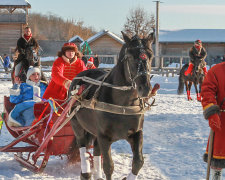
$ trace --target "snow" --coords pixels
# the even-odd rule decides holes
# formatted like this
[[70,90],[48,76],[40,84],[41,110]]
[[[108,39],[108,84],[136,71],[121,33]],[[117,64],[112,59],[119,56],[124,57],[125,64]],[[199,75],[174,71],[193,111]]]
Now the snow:
[[1,0],[0,3],[0,5],[10,5],[17,6],[17,5],[21,6],[25,6],[29,5],[28,1],[26,0]]
[[176,30],[160,30],[159,33],[159,42],[189,42],[193,43],[196,39],[200,39],[203,42],[225,42],[225,29],[178,29]]
[[[147,179],[156,180],[201,180],[205,179],[206,173],[206,163],[203,162],[202,157],[205,151],[209,130],[208,123],[203,117],[201,103],[197,102],[193,87],[191,93],[193,101],[187,101],[185,94],[181,95],[176,95],[178,84],[178,76],[172,77],[166,77],[158,75],[154,75],[152,79],[152,84],[159,83],[161,87],[156,96],[156,106],[153,106],[151,110],[145,114],[143,151],[145,162],[143,168],[139,171],[138,179],[143,180]],[[14,160],[13,153],[8,153],[0,152],[0,179],[10,179],[14,180],[33,179],[68,179],[73,179],[78,180],[80,172],[80,163],[72,165],[67,163],[65,156],[63,160],[58,157],[51,157],[43,174],[35,174],[20,166],[19,163]],[[115,168],[113,175],[114,179],[121,179],[127,175],[130,171],[131,167],[132,154],[129,145],[126,141],[121,140],[112,145],[112,156]],[[6,129],[5,125],[3,125],[0,144],[0,146],[5,145],[13,140],[13,138]],[[2,81],[0,84],[0,99],[3,100],[3,95],[9,95],[8,88],[11,87],[11,82],[7,81]],[[3,103],[1,100],[0,107],[0,111],[3,111]]]

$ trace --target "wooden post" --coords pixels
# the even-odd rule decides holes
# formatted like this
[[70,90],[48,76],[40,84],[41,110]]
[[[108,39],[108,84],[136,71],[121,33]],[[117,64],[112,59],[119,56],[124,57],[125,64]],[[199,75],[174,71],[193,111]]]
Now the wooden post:
[[180,69],[182,69],[183,63],[183,57],[180,57]]
[[117,63],[117,55],[115,55],[113,56],[114,60],[114,64],[116,65]]
[[161,56],[160,59],[160,68],[163,69],[164,65],[163,60],[164,62],[164,57]]
[[213,153],[213,148],[214,134],[213,130],[211,128],[210,133],[209,141],[208,152],[208,156],[207,163],[208,161],[207,168],[207,175],[206,180],[209,180],[210,174],[210,170],[211,160]]

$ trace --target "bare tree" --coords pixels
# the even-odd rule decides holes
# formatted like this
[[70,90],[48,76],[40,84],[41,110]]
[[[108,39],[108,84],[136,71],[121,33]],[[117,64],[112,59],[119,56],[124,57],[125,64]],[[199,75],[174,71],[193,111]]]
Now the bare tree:
[[155,18],[153,14],[152,14],[149,16],[147,12],[145,12],[143,8],[138,7],[134,9],[132,9],[130,10],[129,14],[126,19],[126,21],[124,25],[124,31],[130,35],[132,36],[136,34],[140,36],[140,37],[144,37],[148,36],[150,32],[151,32],[154,27],[155,29]]

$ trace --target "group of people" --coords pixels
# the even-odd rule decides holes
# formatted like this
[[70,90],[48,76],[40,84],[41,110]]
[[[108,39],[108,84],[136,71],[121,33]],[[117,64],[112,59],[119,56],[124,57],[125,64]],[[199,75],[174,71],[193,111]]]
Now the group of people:
[[51,80],[49,83],[41,81],[41,71],[39,66],[34,66],[29,68],[27,72],[27,77],[26,82],[21,82],[19,76],[19,67],[24,59],[25,57],[25,51],[24,49],[28,46],[32,46],[38,48],[37,42],[32,36],[31,29],[26,26],[24,35],[18,40],[17,47],[19,54],[17,61],[15,64],[15,82],[13,86],[10,90],[10,102],[14,103],[16,104],[13,110],[9,113],[8,126],[27,126],[31,125],[34,118],[34,111],[33,107],[35,103],[40,102],[42,98],[47,99],[52,98],[56,100],[65,100],[67,97],[67,93],[73,78],[77,76],[81,72],[85,70],[92,69],[96,68],[94,64],[94,58],[91,56],[87,62],[87,65],[81,60],[82,56],[76,45],[73,43],[66,43],[62,46],[61,51],[58,52],[58,58],[54,62],[52,68]]
[[[8,126],[30,126],[34,118],[33,111],[34,103],[41,101],[42,98],[46,99],[50,98],[61,100],[65,100],[67,97],[67,92],[74,77],[81,72],[88,69],[92,69],[96,68],[94,64],[94,58],[92,57],[88,60],[86,66],[82,58],[81,54],[78,50],[77,46],[73,43],[65,43],[58,53],[58,57],[54,62],[52,68],[51,80],[49,84],[45,82],[40,81],[41,75],[39,67],[30,67],[27,73],[27,81],[21,84],[17,78],[16,82],[10,90],[10,101],[16,104],[15,108],[10,113],[8,121]],[[197,58],[202,61],[204,74],[206,75],[205,79],[202,85],[202,90],[201,92],[204,117],[208,120],[210,128],[214,131],[215,135],[213,149],[212,163],[211,166],[213,172],[212,177],[214,178],[221,179],[221,169],[225,167],[225,143],[221,143],[225,136],[225,82],[223,78],[225,75],[225,62],[216,65],[207,72],[205,60],[207,53],[200,40],[196,40],[193,47],[191,49],[189,54],[190,58],[189,66],[185,73],[188,77],[192,71],[194,62]],[[24,51],[23,50],[24,46],[30,44],[34,45],[36,42],[32,37],[30,28],[26,28],[24,36],[18,41],[19,61],[23,60]],[[208,145],[207,149],[204,160],[207,161],[208,151]]]

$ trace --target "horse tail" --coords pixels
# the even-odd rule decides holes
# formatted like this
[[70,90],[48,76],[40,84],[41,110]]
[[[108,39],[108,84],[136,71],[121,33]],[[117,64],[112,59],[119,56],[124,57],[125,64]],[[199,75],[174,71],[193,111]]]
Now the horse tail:
[[79,148],[77,143],[76,138],[74,138],[69,149],[69,151],[67,155],[68,157],[68,162],[72,164],[73,164],[80,161],[80,157]]
[[185,64],[180,71],[179,76],[179,83],[177,93],[179,95],[183,94],[184,90],[184,77],[185,75],[184,74],[186,66]]

